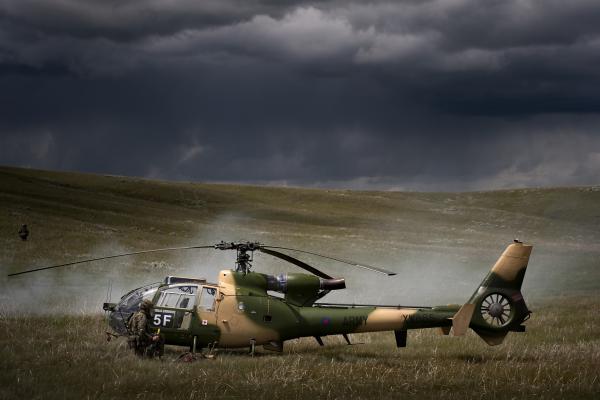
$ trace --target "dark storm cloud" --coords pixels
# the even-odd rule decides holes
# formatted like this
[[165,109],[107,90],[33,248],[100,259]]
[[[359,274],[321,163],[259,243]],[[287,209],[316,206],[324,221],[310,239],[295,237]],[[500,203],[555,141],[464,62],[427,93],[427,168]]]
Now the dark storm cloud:
[[0,163],[5,164],[149,176],[165,178],[371,188],[460,189],[597,183],[600,169],[600,70],[600,4],[595,1],[495,1],[313,2],[237,1],[20,1],[4,1],[0,6]]
[[55,1],[39,0],[7,1],[4,7],[3,18],[6,22],[32,29],[47,35],[62,35],[86,38],[103,38],[118,41],[130,41],[150,35],[169,35],[185,29],[200,29],[231,24],[250,18],[257,13],[266,13],[270,11],[266,4],[256,1],[228,1],[208,0],[204,1],[186,0],[170,1],[158,0],[136,1],[108,0],[101,1],[93,0],[59,0]]

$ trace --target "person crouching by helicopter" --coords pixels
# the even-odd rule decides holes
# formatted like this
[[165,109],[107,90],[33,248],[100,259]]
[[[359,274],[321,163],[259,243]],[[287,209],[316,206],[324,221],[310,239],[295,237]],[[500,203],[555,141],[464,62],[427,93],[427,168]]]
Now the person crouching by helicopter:
[[130,334],[128,342],[130,348],[134,350],[135,354],[141,357],[145,356],[151,358],[155,356],[162,357],[164,350],[164,339],[158,334],[153,333],[150,329],[150,311],[152,307],[152,302],[146,299],[141,302],[138,311],[132,315],[128,323],[128,329]]

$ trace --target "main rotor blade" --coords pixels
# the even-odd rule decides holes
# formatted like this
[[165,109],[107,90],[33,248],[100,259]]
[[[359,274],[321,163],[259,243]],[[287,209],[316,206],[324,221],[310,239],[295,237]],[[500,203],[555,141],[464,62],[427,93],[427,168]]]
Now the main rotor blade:
[[128,256],[135,255],[158,252],[162,252],[179,250],[198,249],[215,248],[214,244],[207,246],[189,246],[181,247],[165,248],[148,250],[125,253],[95,258],[55,265],[51,266],[41,267],[15,273],[8,274],[8,278],[9,277],[40,271],[79,264],[89,262]]
[[314,274],[315,275],[325,279],[332,279],[334,278],[321,271],[301,261],[286,254],[274,250],[263,248],[265,247],[259,247],[258,250],[265,253],[283,260],[293,264]]
[[262,245],[263,252],[265,248],[274,249],[286,250],[298,252],[313,255],[343,263],[357,267],[388,275],[389,276],[397,275],[395,273],[381,268],[366,264],[358,263],[354,261],[342,259],[308,251],[290,248],[283,247],[269,246]]

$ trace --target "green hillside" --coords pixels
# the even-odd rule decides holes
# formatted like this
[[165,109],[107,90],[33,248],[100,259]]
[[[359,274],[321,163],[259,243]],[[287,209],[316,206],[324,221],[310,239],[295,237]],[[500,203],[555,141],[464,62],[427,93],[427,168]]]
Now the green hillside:
[[[432,399],[596,398],[600,387],[597,370],[600,347],[599,299],[600,285],[600,187],[514,190],[470,193],[417,193],[340,191],[166,182],[121,177],[0,168],[0,234],[1,248],[0,357],[3,361],[0,377],[0,398],[88,398],[225,399],[268,398],[279,399],[335,398]],[[311,338],[287,341],[282,355],[260,350],[254,359],[239,351],[219,351],[217,358],[188,364],[174,362],[184,349],[168,346],[163,360],[139,360],[129,351],[123,338],[106,343],[100,306],[107,296],[115,300],[126,290],[173,274],[214,277],[218,269],[231,267],[234,255],[213,250],[155,254],[119,259],[7,278],[5,274],[34,267],[133,250],[233,240],[252,240],[315,251],[385,266],[400,273],[390,278],[309,257],[301,258],[329,272],[347,278],[348,290],[326,296],[331,301],[440,304],[465,301],[509,242],[516,236],[535,245],[523,289],[533,315],[524,334],[511,333],[501,346],[489,347],[471,331],[461,338],[440,336],[432,330],[411,331],[406,349],[396,349],[391,332],[351,335],[355,346],[346,346],[339,337],[326,337],[323,349]],[[265,272],[287,271],[291,268],[264,255],[256,255],[254,267]],[[16,233],[23,222],[30,226],[31,238],[23,243]]]
[[[250,240],[305,249],[381,265],[403,274],[392,279],[308,257],[302,258],[336,275],[346,276],[350,290],[327,299],[332,300],[430,304],[462,301],[481,279],[508,243],[515,237],[535,245],[524,289],[530,299],[577,293],[597,293],[600,288],[600,187],[533,189],[458,193],[366,192],[154,181],[136,178],[33,170],[2,167],[0,171],[0,239],[2,246],[0,261],[4,283],[13,289],[32,288],[41,296],[54,288],[84,295],[76,301],[83,310],[96,310],[111,284],[114,298],[133,285],[161,280],[167,274],[201,275],[210,278],[221,268],[231,266],[233,255],[211,251],[139,256],[45,272],[6,280],[6,273],[38,266],[139,249],[217,242],[221,240]],[[290,268],[261,254],[254,262],[257,269],[273,273]],[[22,243],[16,231],[24,222],[31,228],[31,239]],[[37,301],[35,293],[19,301],[19,305]],[[54,293],[50,299],[58,303],[63,293]],[[19,296],[8,290],[2,296]]]

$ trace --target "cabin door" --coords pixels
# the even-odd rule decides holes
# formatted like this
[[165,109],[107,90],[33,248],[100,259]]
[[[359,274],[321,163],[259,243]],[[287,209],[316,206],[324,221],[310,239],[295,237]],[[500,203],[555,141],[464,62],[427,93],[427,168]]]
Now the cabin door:
[[199,326],[197,331],[199,332],[198,339],[200,344],[208,345],[218,341],[220,335],[220,331],[217,325],[218,304],[217,300],[218,292],[218,288],[213,286],[203,286],[201,290],[197,308],[198,316],[198,322]]
[[185,284],[174,284],[164,288],[159,291],[158,298],[155,302],[154,309],[152,316],[152,325],[164,332],[177,332],[184,335],[189,332],[191,326],[193,310],[196,304],[199,289],[198,285],[183,283]]

